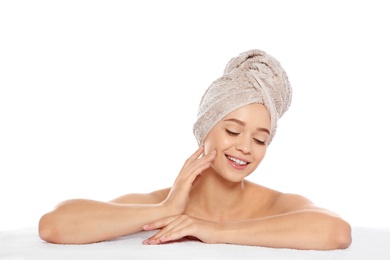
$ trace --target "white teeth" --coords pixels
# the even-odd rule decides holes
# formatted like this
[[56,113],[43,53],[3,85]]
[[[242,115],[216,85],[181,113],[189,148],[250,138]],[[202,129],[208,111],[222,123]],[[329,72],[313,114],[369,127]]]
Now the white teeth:
[[233,157],[229,156],[227,156],[227,158],[237,164],[241,165],[245,165],[248,163],[246,162]]

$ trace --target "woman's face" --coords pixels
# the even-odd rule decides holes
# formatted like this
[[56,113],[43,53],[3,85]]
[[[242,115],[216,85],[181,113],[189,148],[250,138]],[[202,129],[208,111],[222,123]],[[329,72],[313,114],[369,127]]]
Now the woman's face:
[[211,130],[204,140],[205,154],[207,154],[214,150],[217,152],[216,157],[212,164],[212,168],[225,179],[234,182],[239,182],[252,173],[257,167],[265,156],[266,151],[270,134],[270,117],[267,109],[261,104],[250,104],[233,111],[226,116],[216,125]]

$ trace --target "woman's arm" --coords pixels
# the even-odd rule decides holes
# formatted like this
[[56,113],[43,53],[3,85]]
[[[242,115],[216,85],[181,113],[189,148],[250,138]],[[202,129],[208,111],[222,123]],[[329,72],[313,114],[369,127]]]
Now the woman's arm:
[[184,213],[188,200],[188,195],[194,181],[199,174],[210,166],[211,161],[214,160],[215,152],[205,156],[201,156],[204,148],[202,146],[192,155],[185,162],[172,187],[173,188],[158,191],[148,194],[131,194],[120,197],[110,202],[103,202],[83,199],[69,200],[59,204],[54,210],[46,214],[40,219],[39,226],[39,235],[43,240],[54,243],[73,244],[81,244],[102,241],[129,234],[143,230],[143,226],[156,220]]
[[226,222],[212,222],[183,215],[179,216],[169,217],[152,223],[144,228],[147,230],[162,228],[160,231],[150,238],[144,241],[144,244],[157,244],[179,239],[186,236],[194,236],[206,243],[224,243],[259,246],[278,248],[310,249],[321,250],[342,249],[348,247],[351,243],[351,228],[349,224],[332,212],[317,207],[308,200],[301,196],[284,194],[275,202],[272,216],[262,218],[238,221]]
[[122,204],[81,199],[69,200],[58,205],[53,211],[46,214],[40,219],[39,226],[39,234],[42,239],[48,242],[66,244],[80,244],[96,242],[106,240],[136,232],[141,231],[143,226],[149,221],[154,221],[162,217],[166,217],[172,215],[169,211],[162,203],[154,204]]
[[351,230],[350,225],[339,217],[317,210],[303,210],[265,218],[259,219],[218,224],[218,232],[216,232],[216,243],[226,243],[263,246],[267,247],[323,250],[342,249],[347,248],[351,243]]

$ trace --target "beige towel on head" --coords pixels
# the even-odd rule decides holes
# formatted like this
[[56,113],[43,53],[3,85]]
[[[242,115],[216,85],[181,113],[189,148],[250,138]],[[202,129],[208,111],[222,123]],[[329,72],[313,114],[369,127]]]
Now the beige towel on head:
[[223,75],[211,84],[202,97],[199,107],[197,120],[194,125],[193,131],[198,143],[201,144],[208,133],[221,119],[234,110],[246,105],[254,103],[264,104],[270,114],[271,122],[270,136],[269,143],[271,143],[276,131],[278,119],[287,111],[291,103],[292,93],[292,89],[286,73],[279,63],[275,58],[261,50],[250,50],[239,55],[233,58],[228,62]]

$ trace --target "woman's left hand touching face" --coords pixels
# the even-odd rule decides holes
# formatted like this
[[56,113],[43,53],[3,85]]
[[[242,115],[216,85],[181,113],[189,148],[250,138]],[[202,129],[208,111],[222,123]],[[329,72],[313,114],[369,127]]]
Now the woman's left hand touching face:
[[152,245],[164,243],[178,240],[187,236],[195,237],[205,243],[216,243],[216,234],[218,230],[218,223],[204,220],[192,217],[185,215],[178,215],[165,218],[154,222],[144,227],[145,231],[160,229],[155,235],[143,241],[143,244],[148,245]]

